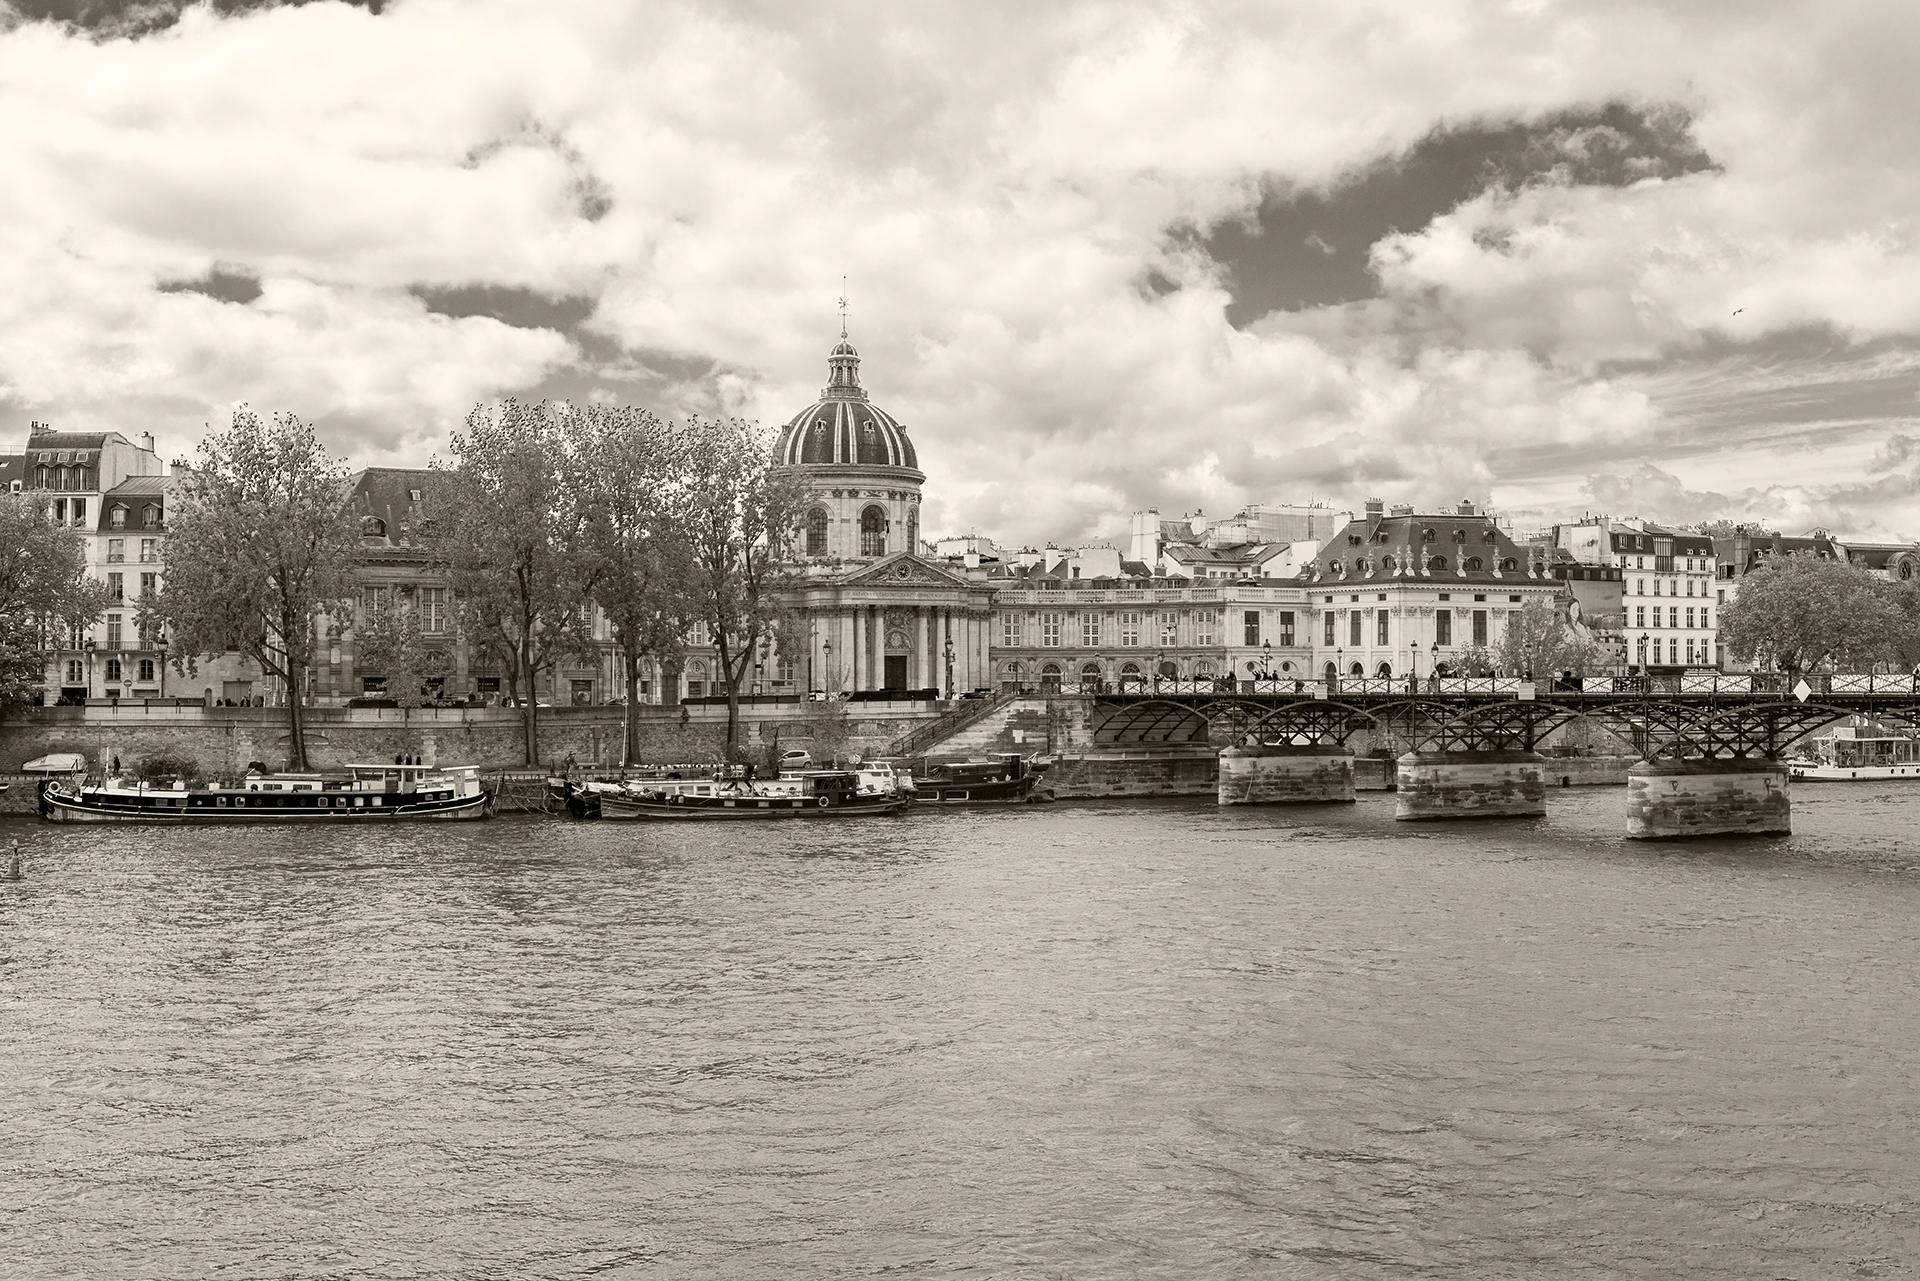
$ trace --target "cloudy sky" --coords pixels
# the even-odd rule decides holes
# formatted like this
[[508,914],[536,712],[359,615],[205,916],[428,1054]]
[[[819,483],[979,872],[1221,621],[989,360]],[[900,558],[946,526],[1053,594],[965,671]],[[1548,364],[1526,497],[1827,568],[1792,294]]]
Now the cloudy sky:
[[1245,501],[1490,501],[1522,528],[1591,510],[1685,521],[1728,516],[1870,536],[1920,537],[1919,7],[1910,0],[1352,0],[1309,2],[697,0],[403,0],[386,4],[0,0],[0,449],[29,423],[154,432],[174,456],[238,401],[307,415],[356,464],[422,464],[474,403],[506,395],[601,396],[669,412],[736,413],[774,424],[807,405],[824,379],[844,278],[868,390],[912,431],[928,474],[928,533],[974,529],[1017,543],[1115,536],[1134,507],[1226,513]]

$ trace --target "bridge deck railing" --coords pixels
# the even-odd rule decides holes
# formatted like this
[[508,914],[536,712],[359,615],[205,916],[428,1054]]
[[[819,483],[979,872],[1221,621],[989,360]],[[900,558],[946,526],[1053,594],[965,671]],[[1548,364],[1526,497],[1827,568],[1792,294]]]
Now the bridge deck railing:
[[1920,695],[1920,673],[1802,674],[1755,673],[1749,674],[1657,674],[1650,676],[1593,676],[1530,682],[1517,677],[1362,678],[1258,680],[1223,677],[1197,680],[1148,679],[1117,682],[1004,682],[1003,697],[1013,693],[1036,697],[1247,695],[1319,697],[1407,695],[1468,695],[1520,697],[1530,688],[1536,696],[1577,694],[1604,695],[1643,693],[1654,695],[1759,695],[1794,696],[1798,684],[1804,680],[1810,697],[1837,695]]

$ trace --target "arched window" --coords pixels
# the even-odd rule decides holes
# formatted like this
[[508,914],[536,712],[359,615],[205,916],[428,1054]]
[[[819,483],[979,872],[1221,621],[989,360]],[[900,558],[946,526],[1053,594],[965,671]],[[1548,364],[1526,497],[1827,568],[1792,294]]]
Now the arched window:
[[1365,674],[1364,665],[1358,661],[1354,661],[1350,666],[1350,675],[1364,678]]
[[1444,571],[1448,566],[1447,558],[1443,556],[1436,556],[1431,558],[1428,564],[1428,568],[1433,571]]
[[1119,672],[1119,679],[1123,685],[1131,682],[1136,683],[1143,680],[1143,676],[1137,664],[1133,662],[1127,662],[1122,665]]
[[1386,574],[1392,574],[1396,568],[1396,564],[1395,557],[1389,556],[1382,556],[1381,566],[1382,572]]
[[1468,571],[1478,571],[1482,569],[1482,562],[1480,558],[1476,557],[1472,557],[1467,559],[1465,566]]
[[1913,576],[1914,565],[1910,560],[1902,563],[1900,568],[1899,575],[1902,580],[1910,580]]
[[863,511],[860,524],[861,556],[880,556],[886,552],[886,519],[883,510],[876,506],[870,506]]
[[1382,678],[1390,678],[1392,675],[1391,664],[1383,661],[1379,663],[1376,672],[1377,677]]
[[1430,543],[1434,541],[1436,536],[1434,529],[1428,527],[1423,529],[1422,534],[1422,543]]
[[1338,675],[1338,670],[1334,662],[1328,661],[1324,667],[1323,678],[1330,683],[1337,679]]
[[696,698],[705,696],[707,692],[707,669],[704,661],[694,660],[687,663],[685,670],[687,697]]
[[1052,663],[1046,663],[1040,671],[1041,683],[1044,688],[1058,689],[1061,682],[1061,670],[1058,664]]
[[1199,678],[1211,677],[1214,673],[1214,665],[1212,660],[1202,658],[1195,661],[1193,667],[1194,677]]
[[1483,531],[1482,538],[1483,542],[1490,545],[1496,544],[1497,537],[1495,532],[1491,527]]
[[142,510],[144,528],[153,528],[159,526],[161,513],[159,507],[153,504],[146,504]]
[[1467,536],[1465,531],[1461,529],[1454,529],[1452,536],[1453,542],[1457,544],[1463,544],[1467,541]]
[[808,514],[806,524],[805,549],[808,555],[825,555],[827,550],[828,514],[824,508],[816,508]]
[[1367,572],[1370,567],[1369,562],[1364,558],[1356,558],[1353,563],[1355,571],[1363,574]]
[[1517,561],[1513,558],[1509,557],[1501,561],[1501,568],[1503,572],[1513,572],[1518,568]]

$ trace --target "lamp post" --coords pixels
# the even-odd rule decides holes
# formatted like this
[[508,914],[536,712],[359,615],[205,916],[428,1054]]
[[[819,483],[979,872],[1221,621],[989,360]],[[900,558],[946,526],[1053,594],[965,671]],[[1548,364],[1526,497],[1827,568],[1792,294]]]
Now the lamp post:
[[1409,645],[1410,656],[1409,671],[1409,693],[1417,691],[1417,661],[1419,650],[1418,641],[1411,641]]
[[91,699],[93,695],[93,661],[97,643],[91,636],[84,641],[84,650],[86,655],[87,677],[87,698]]
[[1262,677],[1267,680],[1273,680],[1271,640],[1262,641]]
[[165,694],[164,684],[165,680],[165,671],[169,642],[165,634],[161,634],[155,639],[159,655],[158,676],[159,684],[158,697],[164,700]]
[[[833,681],[833,670],[831,664],[832,640],[829,638],[822,642],[823,656],[823,665],[825,669],[823,676],[823,692],[825,688],[825,683]],[[830,693],[835,691],[824,691]]]
[[1157,649],[1153,667],[1153,687],[1157,693],[1162,675],[1162,668],[1164,664],[1164,649]]
[[756,661],[754,668],[754,675],[753,694],[757,696],[762,693],[764,663]]
[[953,673],[955,650],[951,634],[944,639],[943,654],[945,665],[945,685],[947,698],[950,702],[955,696]]
[[1649,635],[1643,632],[1639,639],[1639,664],[1643,690],[1650,688],[1650,669],[1648,661]]

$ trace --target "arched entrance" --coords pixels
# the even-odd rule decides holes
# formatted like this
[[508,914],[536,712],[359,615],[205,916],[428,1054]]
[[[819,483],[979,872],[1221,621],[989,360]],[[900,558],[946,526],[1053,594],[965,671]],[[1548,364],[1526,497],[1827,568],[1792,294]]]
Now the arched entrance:
[[1040,674],[1040,682],[1043,693],[1054,694],[1059,693],[1061,682],[1061,670],[1058,664],[1049,662],[1043,665]]
[[1384,661],[1379,663],[1376,672],[1376,676],[1382,678],[1391,678],[1393,673],[1389,662]]
[[1336,681],[1338,677],[1338,669],[1334,662],[1329,661],[1325,664],[1323,672],[1323,679],[1330,683]]

